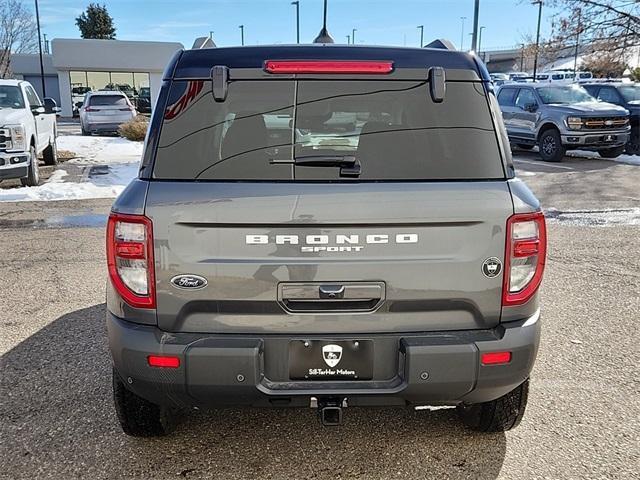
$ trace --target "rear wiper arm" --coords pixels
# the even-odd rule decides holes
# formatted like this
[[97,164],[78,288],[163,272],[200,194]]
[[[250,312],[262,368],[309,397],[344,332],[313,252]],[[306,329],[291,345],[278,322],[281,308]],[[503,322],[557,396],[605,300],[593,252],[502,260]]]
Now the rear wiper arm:
[[358,177],[361,173],[361,165],[358,159],[354,156],[349,155],[341,156],[325,156],[319,155],[317,156],[308,156],[295,158],[294,164],[299,166],[318,167],[340,167],[340,176],[351,177]]

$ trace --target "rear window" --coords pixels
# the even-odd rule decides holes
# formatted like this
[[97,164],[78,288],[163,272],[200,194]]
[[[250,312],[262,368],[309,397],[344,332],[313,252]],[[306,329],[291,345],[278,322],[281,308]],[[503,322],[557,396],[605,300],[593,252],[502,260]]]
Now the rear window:
[[[432,102],[427,81],[305,80],[247,81],[230,82],[227,101],[216,103],[211,93],[211,83],[207,81],[174,81],[169,92],[169,99],[158,144],[153,174],[157,179],[240,180],[289,181],[300,180],[356,181],[474,179],[504,178],[501,159],[486,97],[481,84],[468,82],[448,82],[445,101],[439,104]],[[342,168],[356,159],[360,166],[360,174],[356,176],[341,175]]]
[[89,106],[127,106],[127,101],[125,96],[119,95],[93,95],[90,97]]

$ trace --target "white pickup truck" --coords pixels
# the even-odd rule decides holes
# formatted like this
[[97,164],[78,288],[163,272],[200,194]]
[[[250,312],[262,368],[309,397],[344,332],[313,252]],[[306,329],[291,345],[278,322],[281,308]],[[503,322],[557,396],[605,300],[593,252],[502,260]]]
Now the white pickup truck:
[[57,132],[56,115],[60,110],[53,99],[47,98],[42,102],[32,86],[29,82],[18,80],[0,80],[0,179],[19,178],[23,186],[36,186],[39,182],[38,156],[42,154],[45,165],[53,165],[57,163],[57,153],[56,138]]

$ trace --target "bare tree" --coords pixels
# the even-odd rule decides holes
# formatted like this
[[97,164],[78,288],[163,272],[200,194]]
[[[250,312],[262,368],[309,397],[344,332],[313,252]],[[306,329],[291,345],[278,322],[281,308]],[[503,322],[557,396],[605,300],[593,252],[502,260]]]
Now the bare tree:
[[571,49],[575,48],[576,42],[585,47],[580,49],[586,66],[593,68],[601,75],[619,74],[625,69],[629,52],[640,46],[640,2],[636,0],[548,0],[549,6],[557,9],[558,13],[553,17],[552,34],[548,42],[564,55]]
[[11,60],[11,53],[31,53],[36,51],[38,46],[37,30],[33,14],[19,0],[0,0],[0,78],[8,78],[11,74],[10,64]]

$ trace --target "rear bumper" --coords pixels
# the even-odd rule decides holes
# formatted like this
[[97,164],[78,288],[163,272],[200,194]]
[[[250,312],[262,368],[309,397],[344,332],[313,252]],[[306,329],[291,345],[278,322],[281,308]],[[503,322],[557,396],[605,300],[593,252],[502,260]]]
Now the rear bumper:
[[91,133],[110,132],[117,132],[120,125],[126,121],[120,122],[98,123],[86,123],[85,129]]
[[[305,340],[301,337],[192,334],[178,334],[163,332],[156,328],[123,321],[107,312],[109,344],[115,368],[127,387],[140,396],[158,404],[185,407],[208,407],[229,405],[278,406],[309,406],[311,397],[347,397],[350,405],[395,405],[414,404],[453,405],[463,402],[475,403],[493,400],[513,389],[528,377],[536,357],[540,334],[539,314],[523,321],[505,323],[492,330],[437,332],[421,334],[395,335],[335,336],[332,340],[360,338],[374,339],[375,356],[373,381],[289,381],[288,349],[290,341]],[[180,366],[176,369],[148,367],[147,356],[154,354],[175,355],[180,357]],[[480,365],[480,353],[506,350],[513,352],[509,364],[489,366]],[[309,340],[327,337],[309,336]]]

